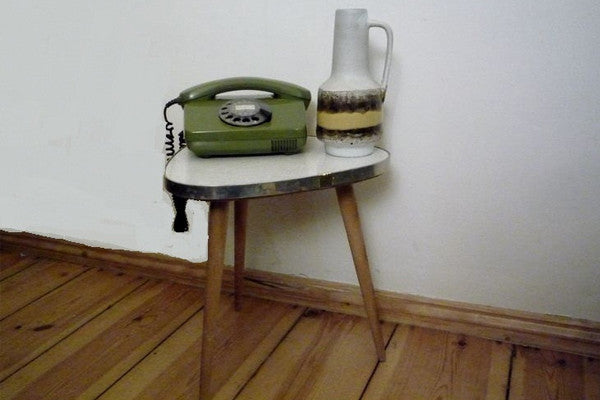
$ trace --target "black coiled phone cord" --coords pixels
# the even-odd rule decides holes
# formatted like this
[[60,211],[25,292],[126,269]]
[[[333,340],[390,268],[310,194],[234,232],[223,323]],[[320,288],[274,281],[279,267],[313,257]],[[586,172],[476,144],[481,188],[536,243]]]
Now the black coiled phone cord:
[[[175,216],[172,228],[175,232],[185,232],[189,230],[189,226],[186,214],[186,210],[187,199],[173,195],[172,199],[175,211]],[[168,162],[175,154],[175,139],[173,123],[168,119],[167,110],[173,105],[178,103],[177,98],[166,103],[163,112],[164,119],[166,124],[165,128],[167,132],[165,142],[165,151]],[[178,150],[186,146],[183,130],[178,133]]]
[[[174,156],[176,151],[175,146],[175,140],[174,127],[172,122],[168,120],[167,111],[173,104],[178,104],[177,98],[168,102],[165,106],[163,111],[163,115],[165,122],[165,128],[167,132],[165,140],[165,152],[167,157],[167,161]],[[178,150],[186,146],[183,130],[178,133]]]

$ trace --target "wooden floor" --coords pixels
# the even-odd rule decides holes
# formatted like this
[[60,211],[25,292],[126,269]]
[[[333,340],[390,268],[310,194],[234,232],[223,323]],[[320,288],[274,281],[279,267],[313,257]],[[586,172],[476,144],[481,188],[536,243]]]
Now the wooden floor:
[[[224,295],[222,300],[221,341],[218,349],[220,366],[213,377],[220,388],[215,399],[433,399],[515,399],[524,400],[547,399],[600,400],[600,360],[518,346],[422,328],[388,324],[383,325],[387,346],[387,362],[377,363],[367,321],[356,317],[304,309],[300,307],[246,297],[242,312],[234,312],[232,297]],[[157,281],[113,271],[21,255],[0,250],[0,399],[120,399],[197,399],[198,387],[203,294],[200,289],[163,281]]]

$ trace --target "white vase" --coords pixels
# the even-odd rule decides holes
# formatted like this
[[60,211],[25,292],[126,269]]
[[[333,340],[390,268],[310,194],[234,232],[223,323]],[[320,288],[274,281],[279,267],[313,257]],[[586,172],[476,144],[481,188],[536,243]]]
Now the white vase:
[[[366,9],[337,9],[335,17],[333,53],[331,76],[319,87],[317,111],[317,137],[324,142],[326,152],[334,156],[349,157],[365,156],[373,152],[375,144],[381,137],[382,105],[387,87],[393,42],[393,35],[390,27],[385,22],[369,21]],[[375,27],[384,29],[387,37],[386,57],[381,81],[377,81],[372,78],[369,67],[369,29]]]

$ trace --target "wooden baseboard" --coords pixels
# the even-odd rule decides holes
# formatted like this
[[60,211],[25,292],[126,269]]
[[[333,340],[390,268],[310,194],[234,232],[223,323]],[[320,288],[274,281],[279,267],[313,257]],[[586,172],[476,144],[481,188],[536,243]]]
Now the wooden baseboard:
[[[448,301],[444,301],[386,291],[375,291],[381,319],[391,322],[433,328],[505,342],[578,354],[598,358],[600,354],[600,322],[526,312]],[[203,286],[205,279],[205,263],[195,263],[163,255],[92,247],[63,240],[44,237],[28,233],[0,231],[0,247],[65,261],[108,268],[115,268],[159,279],[166,279],[190,285]],[[255,270],[248,270],[245,277],[245,294],[251,296],[336,312],[365,316],[358,286],[297,277]],[[226,267],[223,284],[224,290],[231,291],[233,286],[233,271]]]

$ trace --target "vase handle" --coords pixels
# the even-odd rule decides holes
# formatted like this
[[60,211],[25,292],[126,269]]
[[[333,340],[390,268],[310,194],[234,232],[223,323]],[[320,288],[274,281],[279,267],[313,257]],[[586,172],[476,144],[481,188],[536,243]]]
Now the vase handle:
[[368,21],[368,28],[375,28],[373,27],[381,28],[385,31],[387,39],[386,54],[385,61],[381,83],[383,93],[382,94],[383,98],[385,98],[385,94],[387,90],[392,51],[393,49],[393,33],[391,27],[386,23],[378,21],[374,21],[370,20],[372,21]]

